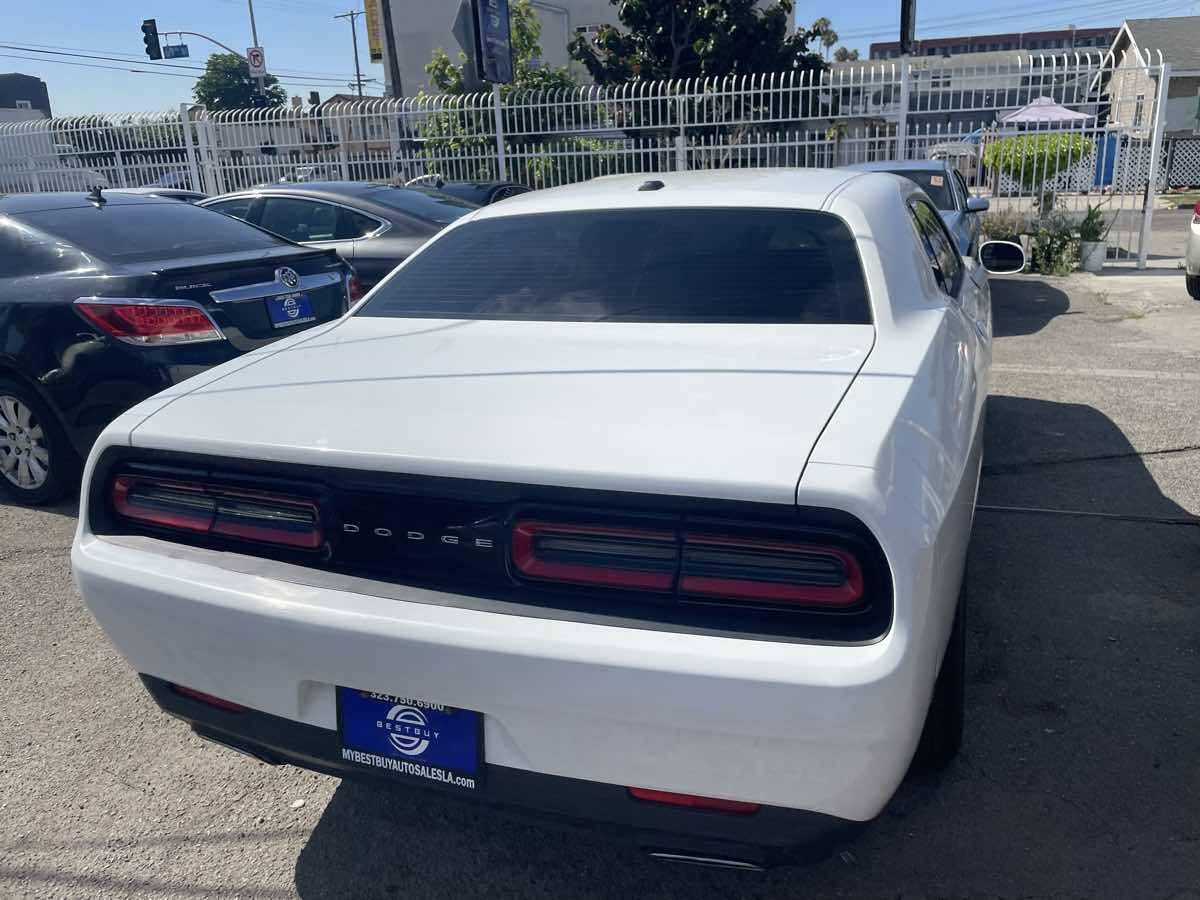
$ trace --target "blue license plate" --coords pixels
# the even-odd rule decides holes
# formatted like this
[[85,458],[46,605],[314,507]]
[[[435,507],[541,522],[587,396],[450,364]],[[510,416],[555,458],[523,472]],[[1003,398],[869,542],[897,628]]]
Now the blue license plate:
[[268,313],[274,328],[281,328],[303,323],[312,322],[316,319],[309,297],[304,292],[272,297],[266,299]]
[[337,687],[338,726],[341,758],[344,762],[414,780],[432,782],[459,789],[474,790],[482,784],[483,766],[483,740],[482,715],[478,712],[439,705],[397,696]]

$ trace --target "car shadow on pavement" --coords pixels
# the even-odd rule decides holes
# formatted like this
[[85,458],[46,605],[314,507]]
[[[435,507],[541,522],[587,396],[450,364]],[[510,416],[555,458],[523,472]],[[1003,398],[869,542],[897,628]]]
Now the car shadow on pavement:
[[13,502],[4,491],[0,491],[0,510],[6,509],[14,511],[28,510],[32,509],[32,512],[72,518],[77,518],[79,507],[78,490],[73,490],[67,498],[56,503],[32,508]]
[[337,789],[296,862],[295,887],[301,897],[640,896],[808,896],[989,895],[1191,896],[1200,880],[1200,791],[1195,752],[1200,736],[1195,687],[1200,677],[1200,529],[1191,515],[1162,494],[1155,476],[1115,423],[1090,406],[999,396],[989,400],[986,467],[969,557],[967,727],[960,756],[941,773],[911,773],[878,820],[857,839],[821,863],[754,874],[663,865],[619,845],[516,821],[499,812],[416,789],[391,792],[345,782]]
[[1070,302],[1066,293],[1036,277],[1023,277],[1009,278],[993,276],[989,279],[993,318],[993,332],[995,338],[1029,335],[1040,331],[1054,318],[1069,312]]

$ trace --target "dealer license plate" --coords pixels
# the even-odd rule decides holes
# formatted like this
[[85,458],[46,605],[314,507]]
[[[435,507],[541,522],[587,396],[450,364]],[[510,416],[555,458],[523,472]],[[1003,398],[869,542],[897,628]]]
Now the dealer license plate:
[[312,322],[316,319],[310,299],[307,294],[301,292],[273,297],[266,299],[268,313],[274,328],[281,328],[303,323]]
[[480,713],[397,696],[337,687],[338,727],[341,757],[344,762],[411,780],[431,782],[464,790],[476,790],[483,782],[483,717]]

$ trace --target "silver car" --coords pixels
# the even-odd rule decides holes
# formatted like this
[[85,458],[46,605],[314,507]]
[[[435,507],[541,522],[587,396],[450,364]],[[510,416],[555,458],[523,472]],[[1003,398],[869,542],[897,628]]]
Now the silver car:
[[1193,299],[1200,300],[1200,201],[1194,206],[1189,228],[1189,234],[1185,257],[1186,288],[1189,294]]
[[981,213],[989,208],[989,200],[972,196],[961,173],[944,160],[914,160],[910,161],[886,161],[856,164],[846,167],[855,170],[891,173],[906,178],[920,186],[933,202],[963,255],[972,257],[979,245],[982,229]]

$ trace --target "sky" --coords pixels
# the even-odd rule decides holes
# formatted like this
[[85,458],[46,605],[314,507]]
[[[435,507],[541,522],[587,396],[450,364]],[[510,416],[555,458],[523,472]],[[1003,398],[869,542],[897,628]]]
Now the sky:
[[[145,17],[155,17],[161,33],[175,28],[204,33],[243,52],[251,43],[249,16],[245,0],[142,0],[138,4],[119,0],[35,0],[21,16],[4,16],[0,32],[0,72],[16,71],[41,77],[47,84],[55,115],[163,110],[191,100],[191,88],[210,51],[223,52],[203,39],[187,36],[191,58],[150,62],[144,54],[139,25]],[[290,95],[349,93],[354,66],[349,23],[332,17],[362,4],[347,0],[256,0],[254,6],[260,44],[265,48],[268,70],[279,78]],[[1126,17],[1194,14],[1200,2],[1167,0],[917,0],[917,38],[1057,28],[1073,24],[1080,27],[1117,25]],[[898,38],[899,0],[868,0],[845,7],[822,0],[797,0],[796,17],[802,23],[827,15],[846,46],[866,52],[869,42]],[[368,61],[364,21],[358,18],[359,54],[364,77],[379,79],[366,93],[382,94],[383,68]],[[459,0],[425,0],[455,6]],[[65,54],[87,54],[100,60]]]

